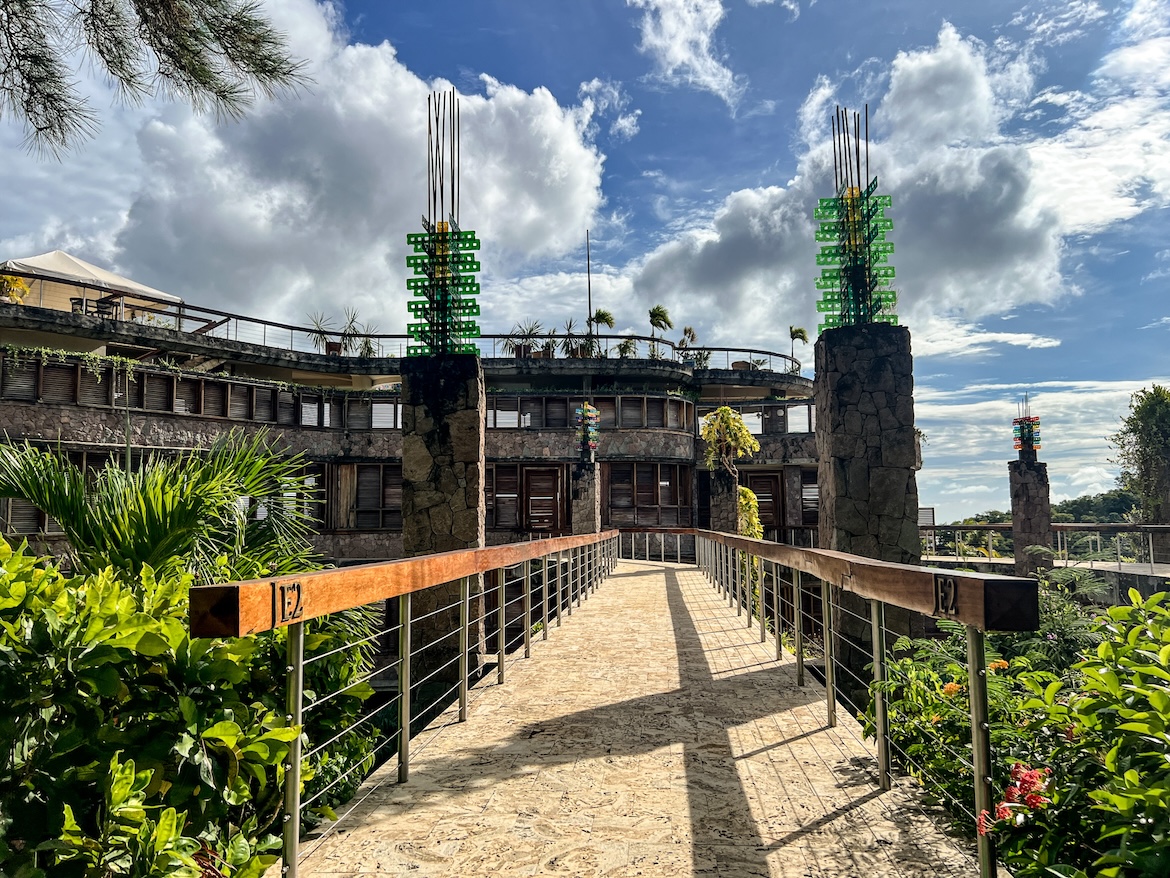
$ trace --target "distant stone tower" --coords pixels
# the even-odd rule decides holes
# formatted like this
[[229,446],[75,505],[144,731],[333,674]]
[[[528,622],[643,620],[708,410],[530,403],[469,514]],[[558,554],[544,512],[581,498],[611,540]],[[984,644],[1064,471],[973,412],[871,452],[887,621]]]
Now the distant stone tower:
[[1023,414],[1013,421],[1014,446],[1019,458],[1008,462],[1015,566],[1016,576],[1028,576],[1050,565],[1050,559],[1047,555],[1028,552],[1028,547],[1035,546],[1052,549],[1052,527],[1050,501],[1050,488],[1046,463],[1039,461],[1036,453],[1040,448],[1039,417],[1031,416],[1025,401]]

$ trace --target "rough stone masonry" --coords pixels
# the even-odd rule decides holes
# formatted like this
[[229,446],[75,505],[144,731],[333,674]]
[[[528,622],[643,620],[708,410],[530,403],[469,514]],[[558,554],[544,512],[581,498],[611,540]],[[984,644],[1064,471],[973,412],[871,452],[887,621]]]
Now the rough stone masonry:
[[[444,355],[403,359],[401,367],[403,411],[403,479],[402,506],[404,558],[484,546],[485,536],[484,455],[486,399],[483,373],[479,358],[473,355]],[[458,582],[416,593],[412,599],[412,617],[422,619],[414,628],[417,643],[436,644],[417,655],[410,668],[416,680],[441,667],[445,669],[434,677],[437,683],[451,684],[459,678],[452,658],[458,655],[458,638],[442,636],[458,628],[460,587]],[[475,671],[474,655],[482,652],[483,584],[472,581],[472,617],[481,620],[471,639],[471,670]]]

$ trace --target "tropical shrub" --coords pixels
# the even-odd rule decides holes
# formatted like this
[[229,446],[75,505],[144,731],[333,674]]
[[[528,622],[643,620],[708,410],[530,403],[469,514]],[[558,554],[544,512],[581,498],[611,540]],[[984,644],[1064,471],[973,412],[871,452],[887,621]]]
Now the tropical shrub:
[[[992,774],[999,801],[990,812],[974,815],[965,639],[959,626],[940,621],[945,638],[938,640],[898,640],[883,688],[888,698],[892,743],[896,757],[922,782],[927,793],[950,808],[959,827],[986,832],[995,837],[1001,858],[1019,878],[1047,876],[1109,876],[1113,878],[1152,878],[1170,873],[1170,601],[1164,592],[1144,601],[1136,591],[1129,594],[1133,604],[1100,612],[1076,602],[1069,581],[1041,583],[1042,627],[1034,635],[988,635],[987,682],[993,759]],[[1073,586],[1082,594],[1094,584],[1081,576]],[[862,720],[873,733],[872,705]]]

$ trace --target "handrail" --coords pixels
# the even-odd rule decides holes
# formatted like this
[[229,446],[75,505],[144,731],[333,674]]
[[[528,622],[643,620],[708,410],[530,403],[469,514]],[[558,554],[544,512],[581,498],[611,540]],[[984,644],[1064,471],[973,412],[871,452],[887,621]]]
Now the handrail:
[[198,586],[190,590],[190,630],[193,637],[243,636],[276,629],[355,607],[418,592],[431,587],[544,556],[551,553],[591,545],[618,535],[612,531],[554,538],[483,548],[467,549],[403,559],[244,582]]
[[698,530],[699,536],[766,560],[801,571],[861,597],[912,610],[937,619],[948,619],[986,631],[1032,631],[1039,627],[1038,582],[1032,579],[994,574],[952,571],[874,560],[826,549],[805,549],[712,531]]

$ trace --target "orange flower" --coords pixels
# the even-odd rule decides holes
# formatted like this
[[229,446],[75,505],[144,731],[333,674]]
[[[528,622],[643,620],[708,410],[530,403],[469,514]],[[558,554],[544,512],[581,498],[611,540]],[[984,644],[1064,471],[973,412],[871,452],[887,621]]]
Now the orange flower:
[[942,691],[943,695],[947,697],[951,697],[958,694],[962,689],[961,685],[955,682],[948,682],[943,686]]
[[1000,659],[992,662],[988,667],[988,670],[993,671],[1006,669],[1009,667],[1009,663],[1005,660]]

